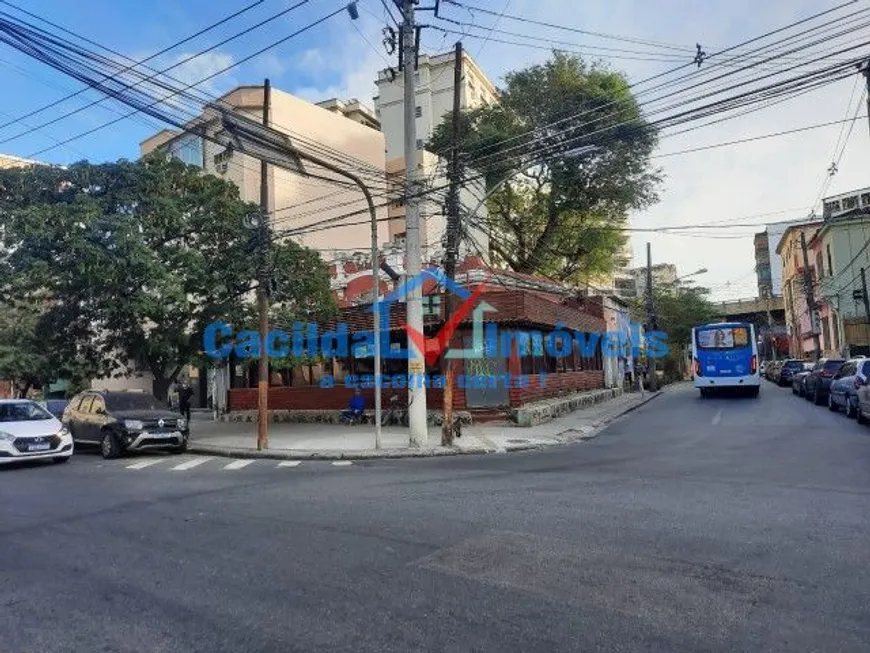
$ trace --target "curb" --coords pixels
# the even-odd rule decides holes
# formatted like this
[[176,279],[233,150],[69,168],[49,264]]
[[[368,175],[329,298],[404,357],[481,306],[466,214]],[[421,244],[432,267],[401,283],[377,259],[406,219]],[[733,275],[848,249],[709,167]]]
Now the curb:
[[[662,394],[664,390],[660,390],[641,401],[628,407],[622,412],[596,422],[586,431],[579,429],[567,429],[554,435],[554,443],[512,444],[502,448],[472,447],[465,449],[438,447],[418,450],[412,449],[328,451],[317,451],[284,449],[260,451],[247,448],[226,447],[214,445],[189,443],[188,453],[245,459],[300,460],[366,460],[416,458],[427,458],[451,456],[474,455],[540,450],[573,442],[595,438],[606,425],[648,403]],[[571,432],[582,433],[580,436],[562,437]]]

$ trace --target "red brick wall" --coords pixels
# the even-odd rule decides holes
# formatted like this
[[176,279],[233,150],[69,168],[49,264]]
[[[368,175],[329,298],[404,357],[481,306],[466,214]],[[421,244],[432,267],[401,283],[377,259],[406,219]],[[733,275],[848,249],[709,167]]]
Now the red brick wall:
[[510,388],[510,406],[517,407],[525,403],[571,393],[604,388],[604,371],[575,371],[573,372],[555,373],[546,375],[543,389],[540,385],[540,375],[528,375],[528,385],[523,388]]
[[[273,410],[340,410],[348,407],[353,391],[342,386],[330,389],[317,387],[272,387],[269,392],[269,408]],[[230,411],[256,410],[258,404],[256,387],[229,390],[228,407]],[[430,409],[436,410],[442,408],[443,394],[442,389],[427,388],[427,403]],[[400,389],[384,388],[382,392],[382,405],[386,407],[391,396],[398,395],[402,403],[407,402],[407,390]],[[464,409],[465,405],[464,389],[459,388],[454,390],[454,408]],[[367,409],[374,409],[374,389],[363,389]]]

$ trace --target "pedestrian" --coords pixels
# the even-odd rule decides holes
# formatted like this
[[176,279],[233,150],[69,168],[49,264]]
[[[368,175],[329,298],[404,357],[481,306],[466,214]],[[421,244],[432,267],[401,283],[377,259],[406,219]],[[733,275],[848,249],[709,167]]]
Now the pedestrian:
[[179,410],[189,424],[191,417],[191,401],[193,394],[193,390],[188,383],[183,382],[178,392]]

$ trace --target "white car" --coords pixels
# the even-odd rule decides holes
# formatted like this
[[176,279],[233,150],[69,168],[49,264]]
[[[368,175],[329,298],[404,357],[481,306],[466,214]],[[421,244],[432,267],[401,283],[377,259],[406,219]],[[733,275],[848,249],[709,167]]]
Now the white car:
[[0,465],[16,461],[36,459],[51,459],[58,463],[65,462],[73,455],[74,448],[72,436],[63,424],[49,412],[33,401],[21,399],[0,399]]

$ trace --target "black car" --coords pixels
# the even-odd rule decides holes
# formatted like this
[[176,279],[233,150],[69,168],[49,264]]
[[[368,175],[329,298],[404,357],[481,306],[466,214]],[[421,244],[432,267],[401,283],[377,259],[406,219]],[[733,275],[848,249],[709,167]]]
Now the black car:
[[831,384],[834,377],[846,361],[843,359],[830,359],[822,358],[817,361],[812,372],[804,379],[805,397],[818,405],[826,403]]
[[777,381],[778,385],[782,387],[791,386],[793,375],[804,370],[804,361],[796,359],[789,359],[782,364]]
[[134,392],[84,391],[71,400],[64,414],[62,421],[72,434],[74,443],[84,445],[98,445],[104,458],[116,458],[129,451],[139,451],[153,449],[169,449],[176,452],[184,452],[187,447],[189,427],[182,415],[170,409],[152,395],[144,392]]

